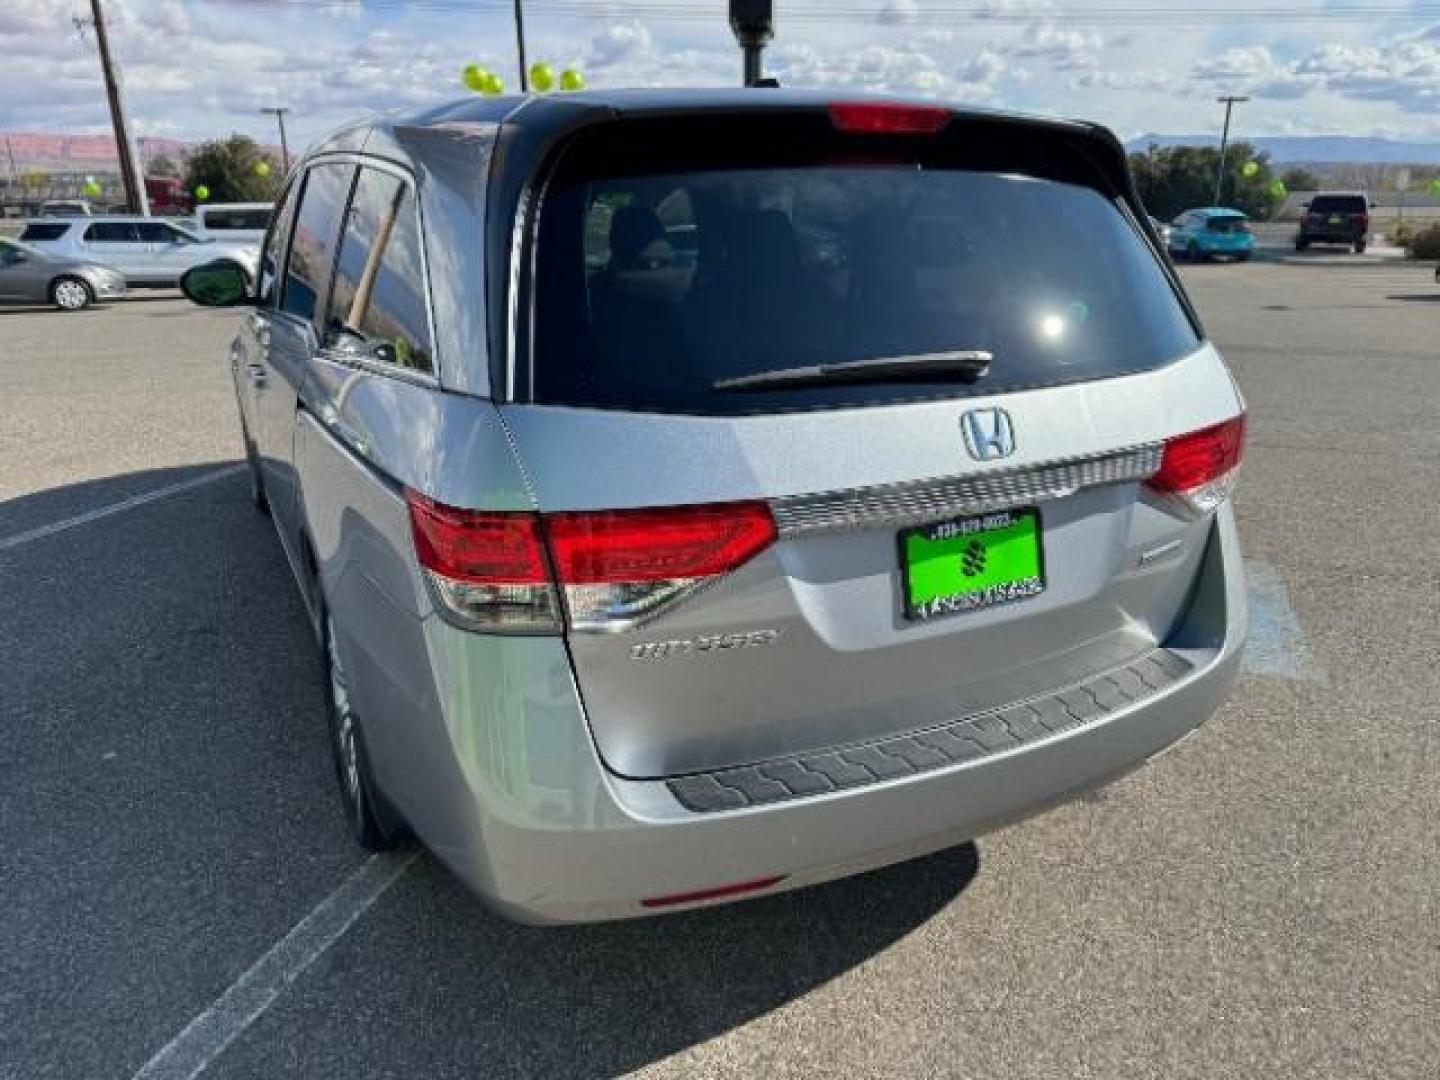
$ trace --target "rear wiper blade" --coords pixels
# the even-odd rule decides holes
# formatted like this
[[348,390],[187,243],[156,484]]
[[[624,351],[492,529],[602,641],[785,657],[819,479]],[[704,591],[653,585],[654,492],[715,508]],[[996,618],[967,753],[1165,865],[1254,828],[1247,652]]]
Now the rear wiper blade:
[[719,380],[712,384],[713,391],[740,392],[781,387],[854,382],[875,382],[930,379],[938,377],[955,377],[972,381],[985,375],[994,358],[991,352],[983,350],[959,350],[892,357],[883,357],[843,363],[813,365],[763,372]]

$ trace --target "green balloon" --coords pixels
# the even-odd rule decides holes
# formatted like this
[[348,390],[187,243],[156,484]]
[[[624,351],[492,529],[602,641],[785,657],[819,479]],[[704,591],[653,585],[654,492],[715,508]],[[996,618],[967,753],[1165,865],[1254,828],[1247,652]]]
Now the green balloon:
[[197,186],[194,190],[194,195],[197,200],[204,201],[208,199],[210,195],[210,190],[207,186],[202,184]]
[[543,93],[550,91],[555,86],[555,78],[553,70],[548,63],[538,62],[530,66],[529,75],[530,85],[536,92]]
[[1288,190],[1283,180],[1277,178],[1270,183],[1268,190],[1270,195],[1278,199],[1283,199],[1288,194]]
[[1433,196],[1440,198],[1440,178],[1430,180],[1429,186],[1429,193]]
[[567,68],[561,73],[560,84],[562,89],[568,91],[578,91],[585,88],[585,80],[579,69]]
[[83,193],[88,197],[94,198],[101,195],[102,189],[100,184],[92,179],[86,182],[83,187]]
[[488,96],[494,96],[502,94],[504,90],[503,80],[497,74],[490,72],[486,72],[481,90],[482,93]]
[[488,71],[477,64],[472,63],[466,65],[462,71],[462,81],[467,88],[478,93],[483,93],[486,81],[489,75]]
[[267,178],[270,174],[271,168],[268,162],[262,160],[256,163],[254,167],[254,171],[257,176],[261,178]]
[[1246,161],[1242,167],[1241,171],[1243,176],[1247,178],[1252,178],[1259,173],[1260,167],[1258,163],[1254,161]]

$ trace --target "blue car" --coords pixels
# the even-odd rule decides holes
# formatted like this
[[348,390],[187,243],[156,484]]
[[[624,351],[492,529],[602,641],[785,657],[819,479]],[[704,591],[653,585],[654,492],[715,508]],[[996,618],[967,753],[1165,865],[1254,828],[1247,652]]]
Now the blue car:
[[1254,245],[1254,237],[1245,214],[1235,209],[1213,207],[1188,210],[1173,220],[1168,246],[1173,257],[1196,261],[1223,258],[1245,261],[1252,256]]

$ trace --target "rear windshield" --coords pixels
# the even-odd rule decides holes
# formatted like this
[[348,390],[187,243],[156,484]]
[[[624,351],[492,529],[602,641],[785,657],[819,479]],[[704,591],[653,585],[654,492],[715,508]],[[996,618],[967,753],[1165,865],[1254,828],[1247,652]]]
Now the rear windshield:
[[[1002,141],[886,140],[852,144],[717,133],[705,150],[666,149],[704,136],[687,133],[590,136],[562,162],[542,205],[536,261],[532,396],[540,402],[653,411],[734,414],[978,394],[1101,378],[1151,369],[1193,350],[1199,338],[1154,254],[1115,200],[1090,185],[1083,160],[1007,151]],[[717,382],[779,369],[954,351],[984,350],[994,354],[989,373],[971,383],[950,379],[738,390],[716,389]]]
[[207,232],[242,231],[264,232],[268,226],[271,214],[270,208],[244,209],[204,211],[202,215],[203,225]]
[[1246,219],[1238,217],[1211,217],[1207,223],[1207,230],[1214,233],[1234,233],[1247,231]]
[[20,237],[22,241],[28,242],[41,241],[52,241],[61,238],[72,225],[68,222],[36,222],[27,224]]
[[1365,197],[1358,195],[1320,195],[1313,199],[1309,208],[1312,212],[1335,213],[1365,213],[1368,209],[1367,201]]

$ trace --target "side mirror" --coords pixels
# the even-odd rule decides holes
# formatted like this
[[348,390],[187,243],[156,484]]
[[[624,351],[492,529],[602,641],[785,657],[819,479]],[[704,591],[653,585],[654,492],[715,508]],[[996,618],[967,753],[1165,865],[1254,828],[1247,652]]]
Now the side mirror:
[[212,307],[228,307],[241,305],[249,301],[249,284],[243,268],[230,260],[218,260],[193,267],[185,272],[180,279],[180,288],[187,298],[198,305]]

